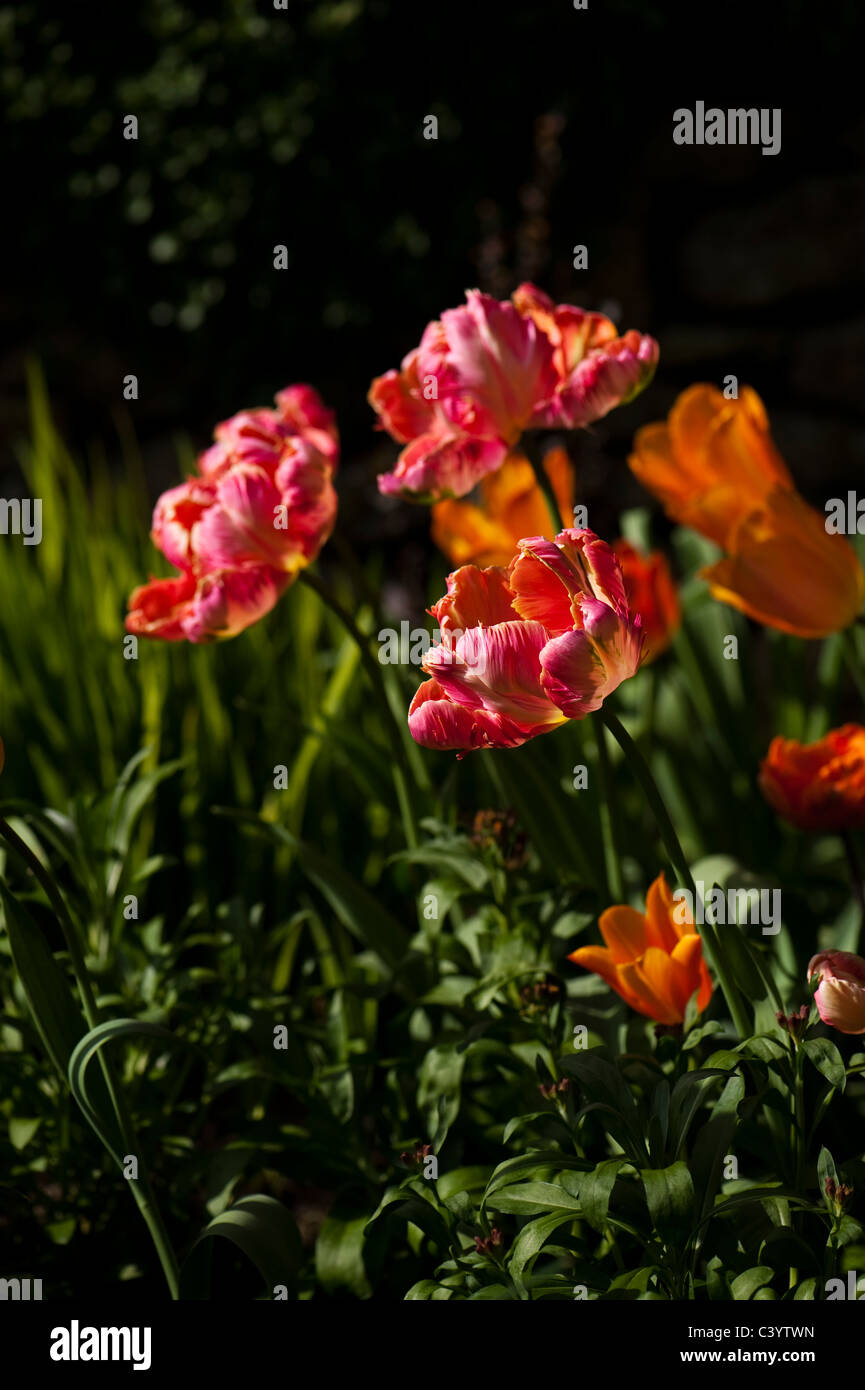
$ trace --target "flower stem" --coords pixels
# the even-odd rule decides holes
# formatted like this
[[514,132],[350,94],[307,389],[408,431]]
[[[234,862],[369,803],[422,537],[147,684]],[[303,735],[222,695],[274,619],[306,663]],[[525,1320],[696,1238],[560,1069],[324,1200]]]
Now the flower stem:
[[851,675],[860,697],[865,699],[865,676],[856,638],[855,627],[848,627],[843,634],[843,643],[844,655]]
[[[621,747],[643,789],[673,866],[685,886],[690,890],[695,905],[698,897],[696,886],[673,825],[654,778],[639,749],[621,723],[608,707],[604,706],[601,712],[603,721]],[[706,919],[700,931],[709,965],[716,973],[734,1025],[742,1040],[750,1036],[752,1032],[739,992],[727,969],[713,926]]]
[[332,612],[357,646],[364,669],[378,694],[392,733],[392,747],[395,757],[392,772],[407,844],[410,849],[416,849],[419,843],[412,801],[409,789],[411,782],[411,772],[403,740],[403,734],[392,709],[380,664],[371,652],[368,638],[363,634],[349,614],[319,577],[304,569],[298,576],[299,580],[313,590],[325,606]]
[[537,483],[544,497],[552,525],[553,537],[572,523],[562,516],[557,498],[552,484],[544,465],[544,451],[541,443],[529,435],[524,435],[521,442],[521,447],[531,463]]
[[865,892],[863,888],[862,874],[850,829],[840,832],[848,864],[852,891],[859,908],[860,918],[859,928],[861,933],[863,924],[865,924]]
[[604,724],[596,722],[595,727],[601,797],[600,802],[600,817],[607,882],[612,902],[619,904],[624,902],[624,890],[617,833],[617,822],[614,783]]
[[795,1169],[794,1184],[797,1191],[801,1191],[802,1187],[805,1155],[806,1135],[806,1126],[802,1053],[801,1047],[796,1042],[795,1049],[794,1118]]

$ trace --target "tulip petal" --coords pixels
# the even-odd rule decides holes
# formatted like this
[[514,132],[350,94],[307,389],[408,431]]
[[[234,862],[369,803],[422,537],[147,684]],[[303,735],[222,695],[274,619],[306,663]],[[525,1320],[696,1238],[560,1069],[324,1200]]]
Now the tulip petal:
[[506,571],[497,567],[481,569],[473,565],[461,567],[447,577],[447,594],[428,610],[437,619],[442,633],[459,634],[477,626],[491,626],[513,620],[517,615],[512,604],[512,595],[508,586]]
[[850,1035],[858,1035],[865,1034],[865,991],[861,984],[848,980],[825,976],[816,992],[814,998],[821,1020],[841,1032]]
[[642,955],[647,946],[645,917],[640,913],[627,905],[617,905],[604,910],[599,919],[599,927],[614,964],[636,960]]
[[697,991],[697,1009],[701,1012],[707,1006],[712,990],[711,980],[703,959],[702,939],[695,933],[682,936],[671,953],[671,959],[675,962],[677,969],[673,979],[674,999],[684,1018],[685,1008],[692,994]]
[[528,621],[540,621],[550,634],[559,634],[569,631],[574,625],[573,596],[580,594],[573,571],[553,541],[538,536],[521,540],[518,554],[511,563],[508,580],[513,596],[513,607],[519,616]]
[[129,599],[125,628],[130,633],[172,641],[184,640],[186,636],[182,623],[196,590],[196,581],[191,573],[187,572],[177,577],[156,579],[135,589]]
[[536,735],[545,732],[545,726],[528,727],[503,715],[453,701],[448,691],[435,678],[422,683],[409,708],[409,727],[413,738],[422,746],[443,750],[458,751],[459,756],[479,748],[514,748],[520,746]]
[[679,905],[675,900],[662,872],[649,887],[646,900],[647,943],[661,948],[669,953],[673,953],[680,939],[689,932],[689,926],[684,922],[680,925],[677,920],[676,909]]
[[539,653],[546,640],[546,633],[539,624],[510,621],[490,627],[474,627],[462,634],[452,647],[436,646],[427,653],[423,663],[424,670],[435,678],[451,698],[464,705],[481,708],[515,721],[527,729],[540,725],[552,727],[563,722],[563,715],[541,690]]
[[433,375],[439,384],[439,398],[446,414],[462,431],[515,439],[531,417],[538,399],[550,393],[555,385],[552,345],[531,319],[525,318],[511,303],[499,301],[476,290],[467,291],[465,306],[443,312],[441,319],[446,345],[443,355],[430,354],[422,342],[419,366],[421,375]]
[[748,516],[738,527],[730,543],[732,555],[701,572],[714,596],[756,619],[803,638],[819,638],[847,627],[859,613],[865,594],[865,578],[854,551],[844,537],[826,533],[824,521],[797,493],[778,490],[771,494],[767,506]]
[[579,966],[596,974],[606,982],[624,1001],[628,1006],[639,1012],[643,1012],[642,997],[633,990],[622,977],[619,968],[613,963],[610,952],[603,947],[593,946],[580,947],[569,955],[569,959]]
[[470,492],[483,477],[500,466],[509,451],[506,442],[498,438],[473,437],[453,431],[449,433],[428,433],[414,439],[403,451],[393,472],[378,476],[379,491],[384,495],[404,496],[419,501],[435,501],[450,497],[459,498]]
[[674,997],[674,970],[669,956],[657,947],[649,947],[638,961],[618,965],[619,975],[639,999],[638,1010],[662,1024],[672,1025],[683,1022],[684,1011],[678,1007]]

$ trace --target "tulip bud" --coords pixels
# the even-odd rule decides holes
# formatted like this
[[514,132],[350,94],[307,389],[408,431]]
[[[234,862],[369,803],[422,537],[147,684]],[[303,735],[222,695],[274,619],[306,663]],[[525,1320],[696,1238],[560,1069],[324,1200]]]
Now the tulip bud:
[[810,1006],[804,1003],[799,1010],[787,1015],[780,1011],[775,1014],[778,1024],[788,1032],[797,1046],[803,1036],[806,1029],[810,1015]]
[[814,998],[821,1020],[842,1033],[856,1035],[865,1033],[865,960],[851,952],[829,950],[814,955],[808,966],[808,979],[819,978]]

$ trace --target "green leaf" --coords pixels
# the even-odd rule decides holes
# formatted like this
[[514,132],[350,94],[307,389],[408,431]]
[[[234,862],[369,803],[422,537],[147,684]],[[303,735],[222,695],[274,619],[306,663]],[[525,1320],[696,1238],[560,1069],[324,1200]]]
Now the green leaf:
[[556,1112],[549,1110],[545,1111],[537,1111],[515,1116],[506,1125],[502,1138],[502,1142],[505,1146],[516,1131],[520,1128],[533,1122],[542,1123],[547,1125],[556,1124],[562,1125],[563,1123]]
[[101,1071],[88,1076],[89,1064],[103,1046],[112,1040],[139,1035],[174,1043],[183,1041],[162,1026],[140,1020],[121,1019],[107,1021],[96,1026],[79,1041],[69,1058],[68,1075],[70,1089],[88,1121],[119,1167],[124,1167],[124,1158],[120,1151],[122,1144]]
[[537,1256],[547,1239],[561,1226],[575,1219],[573,1212],[554,1212],[541,1217],[525,1226],[512,1246],[508,1269],[521,1298],[525,1299],[529,1297],[525,1281]]
[[682,1044],[682,1051],[689,1051],[705,1038],[721,1031],[721,1025],[718,1020],[712,1019],[689,1030]]
[[745,1094],[744,1077],[735,1071],[727,1080],[722,1091],[713,1108],[709,1120],[700,1126],[690,1154],[690,1164],[697,1200],[697,1211],[701,1218],[709,1211],[722,1182],[724,1159],[728,1154],[739,1123],[738,1107]]
[[17,1152],[25,1149],[38,1130],[42,1122],[42,1117],[31,1118],[19,1117],[12,1117],[9,1121],[8,1129],[10,1142]]
[[276,1286],[291,1287],[303,1260],[303,1247],[296,1223],[286,1208],[272,1197],[256,1194],[243,1198],[211,1221],[197,1239],[181,1270],[180,1282],[181,1298],[199,1300],[209,1298],[212,1275],[212,1242],[218,1238],[231,1241],[257,1269],[271,1297]]
[[846,1085],[846,1070],[844,1061],[837,1046],[827,1038],[819,1037],[806,1040],[800,1044],[805,1054],[815,1067],[835,1089],[843,1092]]
[[695,1201],[694,1187],[688,1165],[680,1161],[662,1169],[642,1169],[641,1174],[652,1224],[665,1242],[671,1245],[682,1244],[687,1238],[693,1225]]
[[690,1127],[710,1088],[719,1077],[723,1077],[727,1074],[719,1069],[700,1069],[686,1074],[679,1078],[673,1090],[670,1105],[670,1145],[673,1157],[678,1158],[687,1137]]
[[445,868],[461,878],[467,887],[475,891],[483,890],[489,878],[488,869],[479,856],[465,841],[455,839],[451,841],[438,839],[428,842],[418,849],[403,851],[391,856],[391,862],[401,861],[429,866],[440,870]]
[[750,943],[743,929],[734,922],[729,922],[719,934],[725,960],[731,964],[734,977],[748,1000],[756,1001],[766,997],[766,986],[753,956]]
[[563,1169],[574,1170],[588,1174],[592,1172],[593,1165],[582,1159],[563,1154],[555,1149],[531,1151],[527,1154],[508,1159],[496,1167],[488,1182],[482,1203],[483,1208],[493,1192],[511,1183],[515,1174],[519,1174],[524,1178],[542,1173]]
[[48,1236],[52,1243],[62,1247],[68,1244],[75,1234],[77,1227],[77,1219],[73,1216],[47,1225],[45,1229]]
[[446,1138],[449,1129],[459,1112],[461,1083],[467,1052],[456,1044],[447,1044],[432,1049],[426,1054],[418,1075],[417,1103],[423,1115],[433,1152],[437,1155]]
[[347,1289],[358,1298],[368,1298],[372,1292],[364,1260],[366,1215],[339,1214],[333,1210],[325,1220],[317,1237],[315,1251],[315,1263],[317,1279],[326,1293],[333,1293],[340,1289]]
[[79,1040],[87,1030],[85,1020],[77,1005],[66,977],[48,946],[41,930],[29,913],[0,881],[0,901],[13,959],[39,1035],[54,1066],[66,1083],[69,1059]]
[[817,1170],[820,1193],[825,1204],[831,1209],[831,1203],[825,1191],[827,1181],[830,1179],[838,1186],[839,1180],[834,1160],[829,1149],[822,1145],[818,1158]]
[[655,1161],[661,1161],[665,1150],[669,1129],[670,1102],[671,1094],[669,1082],[664,1078],[656,1085],[652,1098],[652,1106],[649,1122],[648,1138],[651,1157]]
[[734,1301],[749,1301],[755,1296],[756,1292],[768,1284],[774,1276],[774,1269],[768,1266],[755,1266],[741,1273],[732,1280],[731,1287],[732,1296]]
[[594,1170],[583,1177],[580,1184],[580,1201],[585,1219],[597,1231],[602,1233],[607,1223],[610,1198],[616,1181],[622,1168],[632,1165],[626,1157],[601,1161]]
[[581,1213],[581,1202],[556,1182],[527,1181],[500,1188],[489,1197],[486,1204],[494,1209],[505,1213],[525,1215],[539,1214],[544,1211],[569,1210],[577,1214]]
[[490,1176],[490,1170],[489,1166],[475,1165],[448,1170],[440,1176],[437,1183],[439,1196],[444,1200],[464,1192],[483,1191]]
[[721,1049],[711,1054],[706,1060],[705,1069],[730,1071],[741,1063],[742,1059],[738,1052],[728,1049]]
[[405,1301],[425,1301],[434,1300],[439,1301],[443,1299],[452,1297],[452,1291],[444,1289],[442,1285],[431,1279],[426,1279],[420,1281],[411,1287],[405,1295]]
[[596,1054],[596,1050],[563,1058],[561,1063],[563,1071],[577,1077],[585,1095],[593,1104],[605,1106],[612,1114],[616,1123],[606,1121],[606,1127],[623,1149],[640,1162],[648,1157],[634,1098],[616,1066]]

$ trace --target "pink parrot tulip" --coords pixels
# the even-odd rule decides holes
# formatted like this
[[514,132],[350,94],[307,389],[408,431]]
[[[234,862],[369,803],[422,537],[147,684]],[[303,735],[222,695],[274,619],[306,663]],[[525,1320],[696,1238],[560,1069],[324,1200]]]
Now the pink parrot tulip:
[[509,568],[464,566],[448,577],[448,592],[430,611],[437,618],[443,641],[428,652],[422,667],[430,678],[418,689],[409,709],[409,728],[416,741],[424,746],[465,752],[482,747],[515,747],[572,719],[579,719],[600,708],[607,695],[638,669],[642,658],[643,636],[640,617],[628,608],[620,566],[612,548],[590,531],[570,529],[550,541],[537,537],[523,540]]
[[270,611],[300,570],[314,560],[333,529],[338,504],[331,479],[338,460],[338,438],[332,416],[309,386],[291,386],[278,395],[277,408],[242,411],[215,428],[215,443],[199,457],[199,474],[162,494],[155,507],[151,535],[155,544],[181,573],[178,578],[153,580],[132,593],[126,625],[129,632],[169,640],[203,642],[235,635]]
[[405,446],[394,472],[378,477],[379,491],[427,501],[464,496],[486,475],[498,469],[525,429],[540,427],[578,428],[600,418],[616,405],[631,399],[649,382],[659,353],[654,340],[633,330],[620,339],[610,320],[568,305],[557,306],[535,286],[523,284],[509,301],[498,301],[476,290],[467,291],[466,304],[448,311],[427,326],[418,348],[404,358],[400,372],[393,370],[374,380],[368,397],[384,429]]

